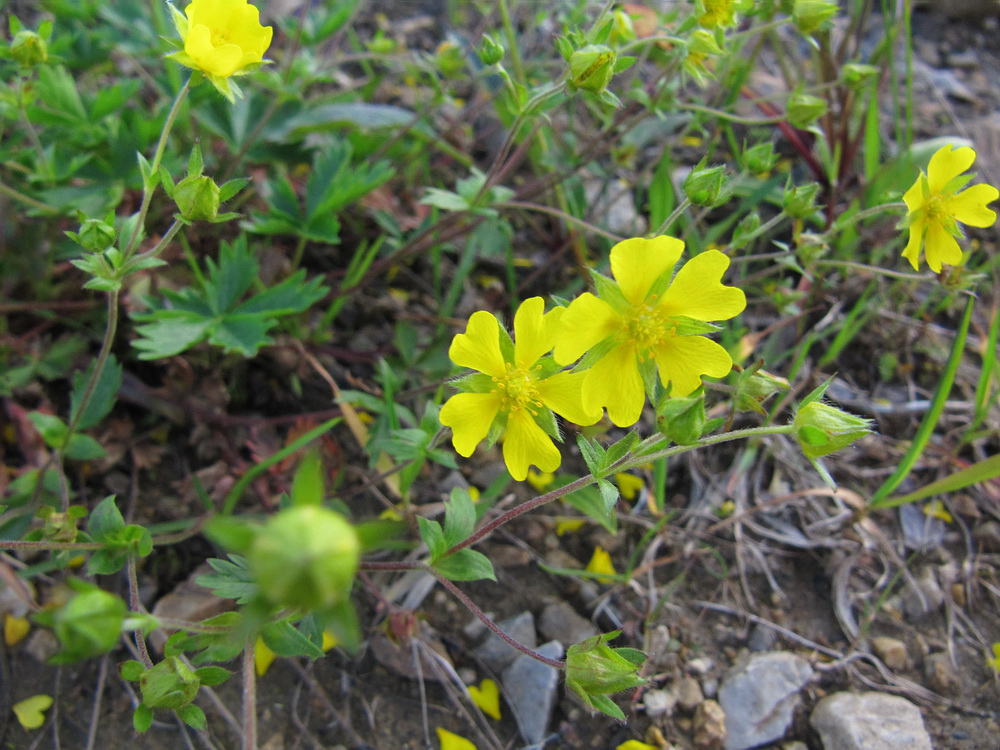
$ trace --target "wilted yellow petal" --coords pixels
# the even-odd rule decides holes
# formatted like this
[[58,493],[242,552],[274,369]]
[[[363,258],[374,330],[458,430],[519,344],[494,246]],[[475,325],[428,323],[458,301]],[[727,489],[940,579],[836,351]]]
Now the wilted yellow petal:
[[27,635],[30,630],[30,622],[25,618],[6,613],[4,623],[4,641],[7,646],[12,646],[21,641]]
[[562,536],[567,533],[572,533],[578,530],[585,525],[587,519],[569,518],[562,518],[557,520],[555,529],[557,536]]
[[18,721],[25,730],[32,730],[40,728],[45,722],[44,712],[52,706],[53,700],[50,695],[40,694],[28,698],[17,703],[12,707]]
[[467,739],[442,728],[438,727],[436,730],[440,744],[440,750],[477,750],[476,745]]
[[276,658],[276,654],[268,647],[261,637],[257,637],[254,655],[255,669],[258,676],[263,676],[267,671]]
[[940,500],[935,499],[926,504],[923,509],[924,514],[930,517],[937,518],[947,523],[951,523],[953,519],[951,514]]
[[496,682],[491,679],[487,678],[481,681],[479,688],[474,685],[467,686],[470,696],[475,704],[486,714],[497,720],[501,718],[499,698],[499,690]]

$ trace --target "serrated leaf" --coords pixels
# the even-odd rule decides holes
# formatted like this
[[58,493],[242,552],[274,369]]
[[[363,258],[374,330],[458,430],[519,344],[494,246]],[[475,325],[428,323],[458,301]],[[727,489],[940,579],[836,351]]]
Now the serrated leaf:
[[619,497],[619,490],[613,483],[605,479],[599,479],[597,483],[604,505],[608,513],[612,513]]
[[468,490],[457,486],[451,491],[450,500],[445,505],[444,541],[445,549],[449,549],[469,537],[474,529],[476,521],[476,512],[474,504]]
[[434,561],[432,565],[439,573],[449,580],[458,581],[469,581],[485,579],[496,581],[495,573],[491,561],[483,554],[471,549],[465,548],[453,554]]
[[604,459],[604,469],[608,468],[614,464],[630,452],[639,441],[639,434],[635,431],[631,431],[622,438],[607,449]]
[[133,717],[133,726],[136,732],[140,733],[144,733],[150,728],[153,718],[153,710],[144,704],[140,703],[135,709]]
[[237,555],[230,555],[228,560],[213,558],[206,560],[215,573],[201,575],[196,578],[196,583],[200,586],[213,590],[216,595],[223,598],[235,599],[237,603],[244,604],[253,600],[258,595],[258,588],[253,575],[245,559]]
[[589,471],[596,477],[600,477],[603,470],[605,451],[596,441],[588,439],[582,435],[578,435],[577,442]]
[[324,653],[321,648],[293,626],[291,622],[286,619],[281,621],[264,625],[261,630],[261,636],[268,647],[278,656],[287,657],[303,656],[313,659],[322,657]]

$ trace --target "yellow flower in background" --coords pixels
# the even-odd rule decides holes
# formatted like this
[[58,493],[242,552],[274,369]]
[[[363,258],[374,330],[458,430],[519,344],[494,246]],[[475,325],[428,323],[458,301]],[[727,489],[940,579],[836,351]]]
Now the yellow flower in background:
[[617,573],[611,561],[610,554],[598,545],[595,549],[591,559],[585,568],[589,572],[599,574],[598,580],[605,583],[612,582]]
[[[453,430],[453,446],[462,457],[469,457],[482,440],[503,433],[503,455],[508,470],[515,480],[524,481],[532,464],[544,472],[555,471],[562,458],[552,440],[559,437],[552,411],[577,424],[590,426],[600,418],[600,407],[585,408],[580,398],[584,374],[563,372],[546,355],[554,346],[562,307],[544,314],[544,300],[534,296],[520,304],[514,319],[515,339],[513,343],[492,314],[480,310],[470,317],[465,333],[455,335],[448,354],[455,364],[480,372],[457,381],[454,385],[464,391],[451,397],[440,410],[440,422]],[[507,345],[501,346],[501,335]]]
[[174,23],[183,43],[183,50],[167,56],[185,66],[201,72],[232,102],[234,96],[233,87],[228,78],[250,72],[264,61],[263,56],[272,42],[273,27],[260,25],[258,9],[244,0],[193,0],[182,14],[171,6]]
[[1000,191],[990,185],[980,184],[961,190],[975,175],[962,175],[971,166],[977,155],[972,148],[947,145],[937,151],[930,160],[926,175],[922,172],[914,185],[902,196],[909,210],[902,226],[909,228],[908,242],[902,254],[917,271],[922,248],[928,265],[933,272],[940,273],[942,264],[959,265],[962,260],[962,252],[955,238],[964,237],[958,222],[976,227],[987,227],[996,222],[997,214],[986,205],[1000,197]]
[[4,620],[4,643],[9,647],[14,645],[25,638],[30,630],[30,623],[26,618],[13,616],[11,613],[6,613]]
[[485,677],[478,687],[474,685],[469,685],[467,689],[473,702],[486,714],[499,721],[501,717],[499,695],[499,689],[497,683],[491,679]]
[[661,750],[658,746],[653,745],[633,739],[618,745],[614,750]]
[[993,658],[987,658],[987,664],[993,671],[995,675],[1000,676],[1000,642],[992,643]]
[[437,726],[436,730],[440,744],[440,750],[477,750],[476,745],[467,739]]
[[702,13],[698,19],[699,24],[705,28],[728,27],[735,25],[735,15],[734,0],[702,0],[700,4],[703,9]]
[[560,320],[561,334],[552,356],[561,364],[569,364],[594,348],[600,355],[584,373],[582,400],[589,407],[605,406],[612,423],[623,428],[638,421],[646,398],[640,367],[654,363],[663,386],[671,385],[671,396],[687,396],[700,386],[702,376],[723,377],[731,371],[732,359],[723,347],[699,334],[717,330],[706,321],[728,320],[743,311],[746,303],[742,290],[722,285],[721,278],[730,261],[722,252],[708,250],[687,261],[671,279],[671,275],[682,254],[684,243],[674,237],[662,236],[651,239],[629,239],[614,246],[611,251],[611,270],[617,283],[605,279],[601,298],[585,292],[570,304]]
[[45,722],[44,712],[52,706],[53,700],[50,695],[40,694],[28,698],[13,705],[12,709],[18,721],[25,730],[32,730],[40,728]]

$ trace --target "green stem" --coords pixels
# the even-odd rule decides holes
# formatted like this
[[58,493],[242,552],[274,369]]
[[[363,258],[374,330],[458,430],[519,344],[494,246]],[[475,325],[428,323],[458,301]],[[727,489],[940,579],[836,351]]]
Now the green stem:
[[513,25],[508,0],[500,0],[498,6],[504,31],[506,37],[511,58],[512,67],[515,75],[519,83],[526,85],[525,74],[518,46],[519,40]]
[[615,234],[607,231],[590,223],[575,217],[564,211],[537,203],[520,201],[508,201],[503,203],[495,204],[494,208],[510,208],[527,210],[547,214],[561,219],[568,223],[576,224],[590,232],[604,237],[617,243],[625,239]]
[[26,205],[48,214],[58,214],[59,210],[34,198],[24,194],[0,182],[0,194],[3,194]]
[[242,682],[243,720],[243,750],[257,750],[256,684],[256,667],[255,662],[256,640],[251,638],[247,642],[244,648],[242,662]]
[[143,196],[137,220],[123,254],[126,262],[134,251],[144,223],[158,179],[157,173],[164,152],[168,137],[181,106],[189,90],[191,78],[189,77],[177,94],[165,122],[158,141],[150,167],[151,179],[155,180],[152,187],[144,183]]
[[820,259],[812,261],[811,265],[817,267],[843,267],[866,271],[872,273],[900,279],[923,281],[932,280],[934,276],[926,274],[917,274],[901,272],[851,261],[827,259]]
[[686,196],[681,202],[650,236],[656,237],[662,235],[683,213],[692,203]]
[[110,355],[119,319],[119,290],[115,289],[108,292],[108,320],[104,338],[95,365],[94,370],[80,399],[78,407],[69,424],[67,436],[73,434],[93,395]]
[[75,551],[96,550],[103,549],[105,545],[98,542],[59,542],[37,541],[7,540],[0,540],[0,549],[9,550],[42,551],[70,550]]
[[762,118],[745,117],[726,112],[725,111],[690,103],[679,103],[677,108],[705,113],[720,119],[747,125],[761,125],[776,124],[785,121],[788,117],[784,114],[772,117]]
[[835,221],[831,228],[834,232],[839,231],[852,224],[870,217],[879,215],[886,212],[907,210],[907,205],[903,202],[893,202],[872,207],[847,216],[842,216]]
[[786,214],[780,213],[761,225],[755,230],[743,238],[743,242],[747,243],[769,231],[777,226],[786,218]]

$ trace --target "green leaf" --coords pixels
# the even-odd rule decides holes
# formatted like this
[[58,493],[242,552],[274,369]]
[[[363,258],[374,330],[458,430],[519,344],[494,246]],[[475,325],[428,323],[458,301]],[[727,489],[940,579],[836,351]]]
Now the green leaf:
[[455,581],[468,581],[486,579],[495,581],[496,579],[491,561],[483,554],[471,549],[465,548],[446,557],[435,560],[432,564],[435,569],[447,579]]
[[196,669],[195,674],[201,685],[210,687],[218,685],[226,681],[233,674],[231,671],[219,666],[208,666]]
[[449,546],[445,541],[443,530],[437,522],[418,516],[417,518],[420,535],[425,544],[428,546],[432,560],[446,552]]
[[196,583],[200,586],[213,590],[218,597],[234,599],[240,604],[246,604],[257,597],[259,590],[252,573],[245,559],[238,555],[229,555],[229,561],[210,557],[207,561],[214,573],[202,575],[196,578]]
[[94,390],[82,413],[78,415],[81,400],[87,385],[92,376],[96,361],[92,362],[85,373],[75,373],[73,380],[73,391],[71,395],[70,422],[76,421],[76,430],[85,430],[98,424],[111,410],[114,405],[117,393],[121,385],[123,373],[122,367],[112,353],[109,358],[97,382]]
[[202,709],[193,704],[189,704],[176,709],[176,713],[180,719],[190,726],[202,732],[206,727],[206,717]]
[[261,630],[261,636],[267,646],[279,656],[286,657],[304,656],[314,659],[322,657],[324,652],[305,635],[295,628],[289,620],[281,620],[281,621],[264,625]]
[[103,542],[125,529],[124,519],[117,507],[114,494],[103,499],[91,513],[87,525],[87,531],[95,541]]
[[449,549],[469,537],[473,532],[476,521],[476,513],[475,506],[467,489],[456,486],[451,492],[450,501],[445,504],[445,519],[443,536],[445,549]]
[[110,575],[119,571],[124,568],[128,560],[128,553],[115,549],[105,549],[99,550],[93,553],[88,561],[87,570],[88,575]]
[[135,708],[133,719],[133,726],[136,732],[141,733],[145,732],[150,728],[153,718],[153,710],[141,703]]
[[60,449],[64,446],[68,433],[68,427],[58,416],[41,413],[36,411],[28,414],[29,419],[38,431],[47,445],[51,448],[56,449]]
[[601,491],[594,484],[582,488],[563,497],[562,500],[591,519],[598,523],[613,534],[617,532],[617,515],[614,510],[614,506],[608,506]]
[[137,681],[145,671],[145,668],[141,662],[134,660],[130,660],[122,663],[119,667],[120,675],[127,681]]
[[908,494],[889,498],[878,507],[893,507],[918,501],[930,496],[954,492],[974,484],[985,482],[1000,476],[1000,454],[985,459]]
[[292,505],[321,505],[324,497],[323,467],[319,455],[315,451],[311,451],[306,454],[298,468],[294,477],[291,493]]
[[84,461],[93,460],[104,457],[106,453],[99,443],[93,438],[87,435],[78,434],[74,434],[70,436],[65,448],[65,456],[70,459]]

